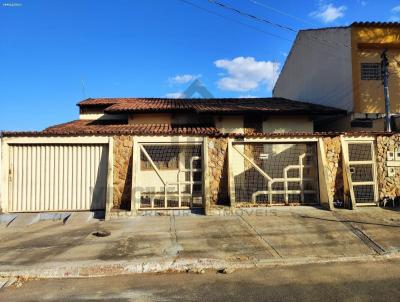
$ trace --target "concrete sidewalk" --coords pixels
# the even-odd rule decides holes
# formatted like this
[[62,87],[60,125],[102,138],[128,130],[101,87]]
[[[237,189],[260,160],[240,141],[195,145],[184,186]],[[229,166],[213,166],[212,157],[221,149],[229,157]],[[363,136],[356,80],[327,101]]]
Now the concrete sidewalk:
[[[57,277],[108,276],[140,272],[197,271],[204,269],[239,268],[260,267],[270,265],[339,261],[370,260],[392,257],[398,257],[400,249],[400,212],[376,208],[364,208],[353,211],[341,210],[330,212],[310,207],[284,207],[280,208],[252,209],[238,211],[238,215],[224,216],[178,216],[136,217],[123,220],[101,221],[79,225],[72,225],[51,221],[43,221],[26,227],[0,228],[0,276],[19,276],[49,278]],[[112,233],[107,237],[97,237],[92,234],[100,230],[106,230]]]

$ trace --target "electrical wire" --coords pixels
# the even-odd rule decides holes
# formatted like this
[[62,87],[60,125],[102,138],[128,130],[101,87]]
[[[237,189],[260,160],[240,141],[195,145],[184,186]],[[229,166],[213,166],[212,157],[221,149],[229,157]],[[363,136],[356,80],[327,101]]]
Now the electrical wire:
[[275,12],[284,16],[286,16],[307,25],[316,26],[316,25],[310,22],[293,15],[290,14],[283,11],[270,6],[265,4],[258,1],[252,0],[246,0],[256,5],[267,9]]
[[186,4],[194,7],[198,9],[202,10],[206,12],[222,18],[239,24],[257,31],[268,35],[276,38],[284,40],[289,42],[293,42],[293,40],[264,30],[253,26],[242,22],[235,19],[231,18],[228,17],[213,11],[203,7],[192,2],[187,0],[178,0]]
[[263,18],[258,17],[252,14],[244,12],[231,6],[229,6],[221,2],[213,0],[208,0],[209,2],[228,10],[230,10],[236,13],[263,23],[265,23],[279,28],[283,30],[285,30],[296,33],[297,35],[298,30],[292,28],[278,23],[273,22]]
[[[276,23],[266,19],[258,17],[254,15],[247,13],[218,1],[214,0],[208,0],[208,2],[212,3],[222,8],[235,12],[235,13],[252,19],[259,22],[265,23],[283,30],[298,34],[299,31],[290,27]],[[180,1],[209,13],[220,17],[225,19],[242,25],[252,29],[269,35],[278,38],[288,41],[292,41],[283,37],[263,30],[245,23],[243,23],[235,19],[230,18],[198,5],[190,1],[186,0],[178,0]],[[333,45],[346,47],[347,48],[352,49],[352,46],[340,43],[334,42],[314,36],[309,37],[305,36],[305,38],[310,38],[319,42],[327,46],[333,46]],[[272,8],[265,5],[265,7],[276,11],[289,17],[297,18],[286,13]],[[325,53],[337,58],[350,61],[351,59],[340,57],[336,55],[329,53]],[[342,90],[342,92],[336,93],[337,96],[345,97],[348,94]],[[253,3],[259,5],[262,3],[252,0],[247,0]],[[335,93],[330,96],[335,98]],[[395,59],[396,62],[400,64],[400,62]],[[393,72],[391,73],[400,74],[397,72]],[[341,94],[344,93],[344,95]]]
[[[241,15],[259,22],[274,26],[282,30],[285,30],[297,34],[299,31],[290,27],[274,22],[271,21],[267,19],[259,17],[249,13],[244,12],[236,8],[215,0],[208,0],[208,3],[209,2],[220,7],[224,9],[229,10],[237,14]],[[341,43],[330,41],[313,35],[309,37],[317,41],[324,43],[327,45],[333,46],[338,47],[336,46],[345,47],[351,49],[351,45],[349,45]]]
[[[274,34],[256,27],[250,25],[239,21],[235,19],[230,18],[218,13],[199,5],[187,0],[178,0],[181,2],[213,15],[220,17],[229,21],[237,23],[241,25],[260,32],[279,39],[287,41],[293,43],[293,40]],[[325,48],[324,52],[325,54],[338,59],[350,61],[351,59],[338,56],[335,52],[335,54],[328,52]],[[312,45],[302,43],[301,46],[304,47],[311,49]],[[332,46],[320,41],[318,42],[322,44],[322,45],[329,46],[327,47]]]

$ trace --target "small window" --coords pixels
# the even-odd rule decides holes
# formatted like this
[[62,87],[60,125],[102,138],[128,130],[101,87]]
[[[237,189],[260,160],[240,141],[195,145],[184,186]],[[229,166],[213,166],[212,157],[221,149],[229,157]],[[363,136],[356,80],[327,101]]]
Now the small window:
[[373,122],[372,120],[362,119],[358,119],[351,121],[351,127],[366,128],[373,128]]
[[361,80],[382,80],[381,65],[380,63],[361,63]]

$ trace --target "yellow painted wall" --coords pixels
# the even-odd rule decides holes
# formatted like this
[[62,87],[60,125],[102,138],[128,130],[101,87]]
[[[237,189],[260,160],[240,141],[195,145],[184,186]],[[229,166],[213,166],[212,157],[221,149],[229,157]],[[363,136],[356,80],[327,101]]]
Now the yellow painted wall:
[[[380,56],[384,48],[388,46],[388,55],[391,73],[389,80],[391,107],[392,112],[400,113],[400,63],[395,62],[395,59],[400,62],[400,27],[366,27],[352,26],[352,49],[354,100],[354,112],[359,113],[385,113],[385,108],[384,95],[382,82],[378,80],[361,80],[361,72],[360,63],[381,63]],[[383,44],[381,49],[377,48],[359,48],[359,43]]]

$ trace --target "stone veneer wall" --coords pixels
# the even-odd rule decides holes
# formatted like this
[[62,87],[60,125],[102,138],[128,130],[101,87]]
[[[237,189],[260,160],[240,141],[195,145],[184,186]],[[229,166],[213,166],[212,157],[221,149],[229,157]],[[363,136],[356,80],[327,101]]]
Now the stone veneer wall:
[[208,143],[208,159],[209,171],[210,205],[229,205],[228,182],[228,163],[227,150],[228,138],[209,138]]
[[[246,135],[250,135],[254,133],[258,133],[262,132],[262,119],[258,116],[250,117],[252,116],[247,116],[244,121],[244,134]],[[244,154],[252,160],[254,160],[255,150],[254,145],[252,144],[245,144],[244,147]],[[246,160],[244,160],[244,164],[245,170],[252,169],[254,169],[252,165]]]
[[[325,137],[323,139],[326,156],[327,164],[327,173],[328,171],[327,179],[328,191],[329,197],[335,200],[343,201],[344,197],[344,191],[342,163],[342,151],[340,137]],[[318,164],[322,164],[320,160]]]
[[387,158],[387,151],[395,151],[396,147],[400,148],[400,134],[389,136],[378,136],[376,141],[377,147],[376,157],[377,165],[377,177],[378,185],[379,199],[383,199],[385,197],[392,197],[400,196],[400,167],[395,167],[396,172],[395,176],[391,177],[388,176],[388,169],[386,164]]
[[114,139],[114,181],[113,204],[114,208],[125,209],[130,209],[131,197],[132,169],[132,162],[133,142],[131,136],[115,136]]

